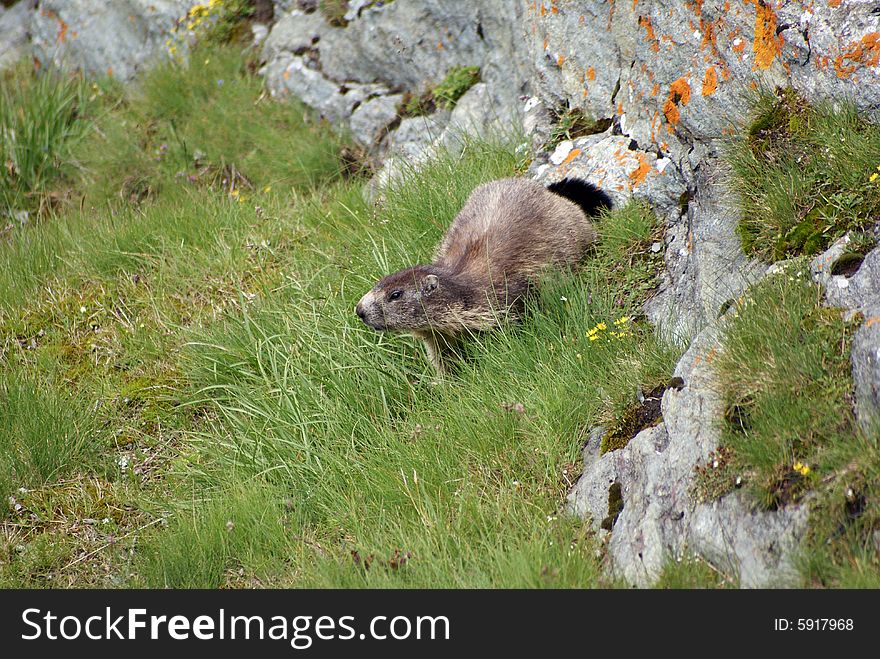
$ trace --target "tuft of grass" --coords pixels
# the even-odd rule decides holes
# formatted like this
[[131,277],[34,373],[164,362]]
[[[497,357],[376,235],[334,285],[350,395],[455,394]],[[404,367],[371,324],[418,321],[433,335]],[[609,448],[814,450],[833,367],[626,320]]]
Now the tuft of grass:
[[[845,323],[841,310],[823,307],[820,288],[813,284],[803,264],[792,264],[780,273],[769,275],[737,303],[734,316],[725,330],[724,347],[715,360],[715,367],[725,395],[726,417],[724,425],[724,442],[733,448],[736,460],[750,468],[748,481],[764,505],[773,508],[797,499],[832,467],[829,449],[837,443],[850,442],[856,430],[851,403],[852,382],[849,349],[854,323]],[[811,466],[807,471],[794,469],[798,463]]]
[[330,25],[336,27],[346,27],[349,22],[345,20],[345,16],[348,10],[348,0],[321,0],[318,4],[319,10]]
[[452,110],[462,96],[474,85],[480,81],[480,66],[455,66],[450,69],[442,80],[419,94],[405,93],[398,110],[401,117],[411,117],[428,115],[439,109]]
[[654,587],[658,589],[724,589],[737,588],[738,584],[734,582],[700,558],[696,557],[689,557],[677,560],[671,559],[664,567]]
[[51,195],[64,178],[72,175],[76,170],[76,163],[72,156],[72,149],[77,141],[85,135],[90,125],[88,118],[90,110],[84,80],[53,71],[39,72],[29,65],[23,64],[0,74],[0,177],[0,214],[11,216],[22,212],[47,211],[52,207]]
[[545,147],[550,150],[564,140],[573,140],[584,136],[603,132],[611,126],[611,120],[607,118],[597,120],[581,108],[574,107],[556,110],[552,129]]
[[169,532],[162,534],[162,545],[148,543],[142,554],[140,571],[136,579],[143,586],[157,588],[217,588],[226,586],[251,587],[269,585],[278,573],[282,573],[285,565],[281,557],[291,550],[292,541],[287,534],[284,501],[273,489],[258,481],[231,485],[222,491],[206,493],[210,498],[194,501],[187,507],[183,507],[171,518]]
[[444,78],[433,88],[433,95],[440,107],[444,109],[450,109],[454,107],[462,96],[474,85],[480,81],[480,66],[454,66],[449,70]]
[[97,450],[95,439],[97,428],[94,416],[87,408],[86,402],[75,396],[63,395],[56,384],[18,372],[14,373],[7,370],[0,382],[0,496],[5,503],[22,488],[39,487],[92,462]]
[[741,199],[743,214],[738,230],[745,251],[770,261],[818,253],[847,231],[862,231],[880,222],[880,127],[858,113],[852,103],[840,101],[812,106],[791,89],[779,89],[774,93],[760,93],[754,103],[753,120],[745,134],[730,144],[728,155],[734,174],[734,182]]

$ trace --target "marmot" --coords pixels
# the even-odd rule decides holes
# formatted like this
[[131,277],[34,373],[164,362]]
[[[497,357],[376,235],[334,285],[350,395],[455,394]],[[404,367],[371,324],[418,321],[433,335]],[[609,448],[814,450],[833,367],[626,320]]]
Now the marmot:
[[438,248],[433,264],[412,266],[383,278],[357,304],[356,313],[365,324],[378,331],[406,331],[424,340],[429,357],[439,373],[447,372],[463,333],[494,328],[506,318],[516,319],[522,314],[526,294],[542,272],[549,268],[569,268],[579,264],[597,234],[588,217],[612,206],[609,197],[590,183],[576,179],[565,179],[546,188],[538,182],[520,177],[497,180],[477,187],[454,220]]

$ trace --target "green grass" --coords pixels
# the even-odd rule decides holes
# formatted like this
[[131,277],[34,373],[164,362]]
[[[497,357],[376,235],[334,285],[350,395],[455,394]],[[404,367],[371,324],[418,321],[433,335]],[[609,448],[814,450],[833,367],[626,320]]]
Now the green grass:
[[76,171],[76,163],[71,157],[71,149],[83,135],[88,125],[86,118],[90,111],[86,85],[81,79],[54,72],[36,73],[29,64],[24,63],[10,70],[0,73],[0,218],[37,211],[47,212],[54,202],[50,193],[61,194],[62,179]]
[[319,11],[321,12],[329,24],[335,27],[343,27],[347,26],[347,22],[344,17],[348,10],[348,4],[347,0],[320,0],[318,4]]
[[706,562],[698,558],[686,558],[679,560],[670,560],[664,567],[653,588],[660,589],[709,589],[732,588],[739,587],[737,583],[715,569]]
[[767,260],[775,261],[803,254],[817,254],[847,231],[860,232],[872,226],[880,215],[880,178],[874,175],[880,173],[880,128],[858,113],[852,103],[841,101],[811,106],[791,88],[758,95],[754,105],[752,122],[745,133],[731,143],[727,154],[734,174],[733,183],[740,196],[743,213],[738,229],[745,251]]
[[64,395],[62,386],[50,381],[38,381],[24,374],[7,371],[0,385],[0,496],[4,501],[17,494],[18,489],[38,487],[61,478],[75,465],[89,465],[97,449],[95,440],[98,430],[94,416],[88,413],[88,401],[77,400],[74,396]]
[[[583,524],[557,515],[588,429],[619,400],[630,404],[637,386],[668,376],[674,355],[654,342],[649,329],[637,323],[628,336],[590,341],[586,332],[597,323],[635,313],[624,291],[608,291],[608,263],[598,260],[576,278],[565,277],[547,286],[524,324],[473,341],[469,361],[458,378],[438,385],[415,341],[370,333],[351,312],[354,302],[384,272],[424,258],[476,183],[514,172],[515,155],[488,145],[472,145],[462,160],[443,159],[386,195],[385,211],[378,221],[357,190],[339,189],[331,206],[312,207],[302,221],[343,243],[312,264],[304,254],[297,262],[298,276],[258,306],[194,339],[184,358],[189,379],[197,386],[196,403],[217,408],[218,426],[203,436],[191,478],[221,488],[229,476],[267,484],[289,508],[288,532],[299,538],[296,585],[529,586],[585,586],[597,583],[597,571]],[[388,562],[395,552],[413,554],[405,569],[356,569],[351,552]],[[166,584],[174,566],[144,568],[146,584]],[[615,215],[602,219],[612,233]]]
[[172,62],[157,69],[132,91],[100,87],[92,127],[71,157],[82,164],[84,176],[73,179],[81,202],[62,206],[43,223],[18,231],[0,250],[0,373],[4,405],[15,412],[4,438],[4,491],[20,493],[0,525],[0,584],[23,586],[193,586],[584,587],[603,585],[589,524],[559,512],[574,479],[588,430],[634,405],[637,390],[666,381],[677,354],[657,342],[639,307],[653,288],[661,262],[647,249],[658,234],[656,219],[645,207],[629,206],[597,219],[601,240],[581,271],[548,280],[521,323],[472,340],[462,372],[439,383],[416,340],[371,332],[352,314],[355,301],[383,274],[426,259],[469,194],[478,183],[524,171],[514,144],[469,143],[461,156],[443,156],[385,193],[381,208],[364,201],[362,179],[343,177],[338,157],[343,141],[294,105],[274,105],[229,50],[198,50],[187,67]]
[[813,284],[803,262],[794,262],[777,274],[769,275],[737,303],[734,315],[725,328],[724,347],[713,362],[725,397],[726,413],[722,426],[727,489],[705,480],[708,489],[718,496],[733,488],[734,477],[739,476],[760,505],[771,509],[802,500],[811,508],[811,527],[799,557],[806,583],[825,586],[872,585],[880,584],[880,565],[873,542],[877,519],[878,432],[864,433],[856,423],[852,409],[851,336],[860,319],[846,322],[841,310],[822,306],[822,289]]

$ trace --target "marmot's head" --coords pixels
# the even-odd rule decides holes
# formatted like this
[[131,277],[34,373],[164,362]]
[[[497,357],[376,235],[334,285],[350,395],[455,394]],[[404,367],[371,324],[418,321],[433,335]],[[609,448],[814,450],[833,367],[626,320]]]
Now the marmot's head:
[[375,330],[398,330],[409,331],[427,329],[431,324],[431,310],[436,308],[443,275],[437,268],[428,265],[411,267],[390,275],[379,281],[357,304],[355,311],[364,323]]

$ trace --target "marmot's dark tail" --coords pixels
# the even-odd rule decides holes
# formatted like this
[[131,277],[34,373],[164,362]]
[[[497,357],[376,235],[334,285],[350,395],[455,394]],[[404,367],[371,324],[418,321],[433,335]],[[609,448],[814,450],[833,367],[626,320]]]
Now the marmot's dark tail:
[[613,205],[610,197],[594,185],[582,179],[566,178],[547,186],[548,190],[570,200],[580,206],[587,216],[593,216],[605,209],[610,209]]

